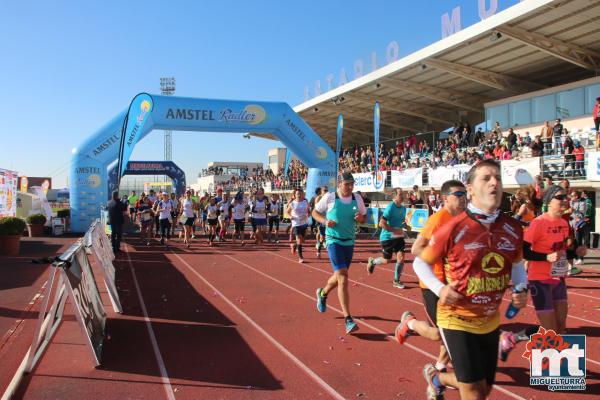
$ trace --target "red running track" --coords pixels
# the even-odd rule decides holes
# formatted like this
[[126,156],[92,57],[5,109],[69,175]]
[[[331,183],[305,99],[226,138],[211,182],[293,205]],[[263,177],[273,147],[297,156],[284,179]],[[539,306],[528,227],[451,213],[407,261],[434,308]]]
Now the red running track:
[[[113,313],[105,293],[101,293],[109,315],[107,327],[110,337],[105,343],[102,368],[92,368],[75,320],[69,314],[36,369],[20,385],[16,398],[38,399],[121,398],[185,399],[356,398],[386,399],[395,398],[425,398],[425,385],[421,373],[424,364],[433,360],[439,345],[419,337],[411,337],[404,346],[397,344],[391,336],[402,312],[410,308],[420,318],[424,318],[419,287],[410,265],[405,268],[404,279],[408,289],[399,290],[392,287],[392,267],[380,267],[369,277],[364,264],[368,256],[377,254],[378,242],[362,240],[358,243],[350,276],[351,309],[361,328],[351,336],[344,334],[343,320],[335,292],[330,295],[326,314],[317,313],[314,297],[315,288],[323,286],[331,270],[326,259],[316,260],[313,246],[305,245],[306,264],[298,264],[285,245],[241,246],[227,242],[210,247],[198,240],[189,250],[177,244],[167,251],[157,244],[147,247],[132,242],[116,262],[118,287],[124,308],[123,316]],[[600,274],[589,268],[582,277],[569,278],[570,314],[568,321],[569,333],[587,333],[587,389],[584,393],[550,392],[528,386],[528,362],[521,357],[525,344],[519,344],[506,363],[499,362],[496,386],[491,399],[592,399],[600,393],[600,312]],[[504,327],[515,331],[537,320],[530,306]],[[448,391],[445,398],[458,399],[457,391]]]

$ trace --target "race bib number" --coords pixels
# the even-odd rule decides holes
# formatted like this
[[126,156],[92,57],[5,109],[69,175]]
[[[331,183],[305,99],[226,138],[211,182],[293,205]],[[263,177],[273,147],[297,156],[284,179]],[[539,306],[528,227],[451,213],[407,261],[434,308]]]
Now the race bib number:
[[565,256],[562,256],[560,259],[552,263],[551,274],[551,276],[556,277],[562,277],[567,275],[568,273],[568,265],[567,260]]

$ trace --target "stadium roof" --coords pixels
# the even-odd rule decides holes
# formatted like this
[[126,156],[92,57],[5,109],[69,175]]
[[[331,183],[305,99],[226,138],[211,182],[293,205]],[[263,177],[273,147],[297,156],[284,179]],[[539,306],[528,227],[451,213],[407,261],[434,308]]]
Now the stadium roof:
[[330,145],[334,145],[338,113],[344,114],[344,145],[371,142],[373,135],[373,104],[379,100],[381,107],[380,141],[402,137],[410,133],[442,131],[459,121],[467,121],[476,125],[484,120],[484,103],[520,94],[596,76],[600,71],[600,0],[526,0],[388,65],[307,101],[294,108]]

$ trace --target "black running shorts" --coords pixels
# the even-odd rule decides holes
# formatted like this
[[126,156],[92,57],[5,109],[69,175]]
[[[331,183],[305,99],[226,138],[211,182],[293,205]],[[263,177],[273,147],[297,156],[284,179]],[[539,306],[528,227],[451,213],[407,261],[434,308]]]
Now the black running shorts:
[[485,380],[489,386],[494,384],[498,357],[499,335],[499,328],[487,334],[476,334],[464,331],[439,328],[440,332],[449,354],[453,365],[458,382],[467,383],[473,383],[483,380]]
[[429,289],[422,289],[422,294],[424,301],[424,306],[429,319],[431,323],[435,326],[437,326],[437,306],[439,298],[436,294]]
[[389,240],[382,241],[381,244],[383,256],[384,259],[388,260],[392,259],[394,255],[398,252],[405,252],[405,241],[403,237],[398,238],[394,238]]

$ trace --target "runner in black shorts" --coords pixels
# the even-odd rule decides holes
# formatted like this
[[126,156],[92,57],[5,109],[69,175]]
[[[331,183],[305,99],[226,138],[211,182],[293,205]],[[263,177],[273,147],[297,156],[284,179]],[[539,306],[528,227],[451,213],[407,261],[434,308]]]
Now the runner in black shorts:
[[402,189],[398,188],[394,190],[394,197],[392,202],[387,206],[379,223],[379,226],[382,230],[380,236],[383,257],[379,257],[375,259],[369,257],[367,264],[367,270],[369,274],[373,273],[375,266],[389,263],[395,255],[396,257],[395,271],[394,275],[393,286],[401,289],[405,288],[400,279],[403,268],[404,262],[405,249],[404,230],[406,214],[406,209],[403,203]]
[[270,202],[270,208],[268,216],[268,223],[269,227],[268,236],[268,242],[271,242],[274,227],[274,242],[279,244],[279,233],[280,217],[279,215],[281,203],[278,194],[272,194]]

